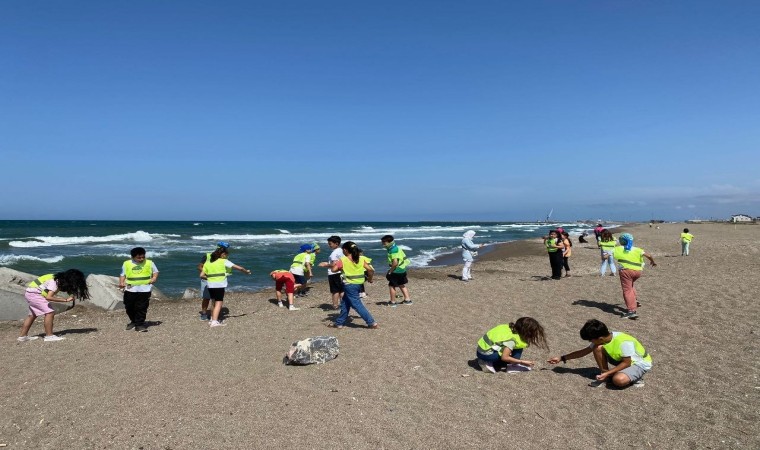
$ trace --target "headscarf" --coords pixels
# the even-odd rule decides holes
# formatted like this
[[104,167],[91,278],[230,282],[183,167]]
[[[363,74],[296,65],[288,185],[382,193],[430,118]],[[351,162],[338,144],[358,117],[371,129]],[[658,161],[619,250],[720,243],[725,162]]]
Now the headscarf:
[[473,230],[467,230],[463,235],[463,237],[467,239],[472,239],[475,235],[477,233]]
[[619,241],[621,245],[624,245],[625,249],[625,251],[629,251],[632,249],[634,240],[633,236],[629,233],[624,233],[619,236]]
[[319,243],[315,242],[312,244],[312,250],[313,252],[320,249]]

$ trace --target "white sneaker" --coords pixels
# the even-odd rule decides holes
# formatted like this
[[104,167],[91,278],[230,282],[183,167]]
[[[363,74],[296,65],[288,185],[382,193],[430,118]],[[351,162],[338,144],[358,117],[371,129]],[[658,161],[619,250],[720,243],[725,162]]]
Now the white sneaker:
[[366,296],[367,296],[365,292],[361,292],[359,295],[360,298],[366,298]]
[[216,320],[212,320],[209,324],[210,327],[216,327],[225,326],[228,324],[224,322]]
[[478,363],[481,369],[484,373],[491,373],[495,375],[496,371],[492,363],[484,360],[478,359]]
[[38,339],[38,336],[21,336],[17,338],[18,343],[19,342],[25,342]]
[[290,310],[288,311],[296,311],[300,310],[300,308],[293,306],[295,305],[290,305],[288,309]]
[[65,337],[61,337],[56,335],[52,335],[48,336],[45,336],[44,338],[44,342],[51,342],[60,341],[65,339]]
[[278,307],[282,308],[283,306],[284,308],[284,304],[282,302],[278,302]]

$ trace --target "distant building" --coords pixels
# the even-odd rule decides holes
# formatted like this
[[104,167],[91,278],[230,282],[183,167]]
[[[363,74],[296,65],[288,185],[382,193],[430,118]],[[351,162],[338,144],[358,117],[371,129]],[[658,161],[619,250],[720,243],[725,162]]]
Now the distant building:
[[744,214],[737,214],[731,216],[731,220],[730,221],[734,223],[741,222],[753,222],[754,220],[751,216]]

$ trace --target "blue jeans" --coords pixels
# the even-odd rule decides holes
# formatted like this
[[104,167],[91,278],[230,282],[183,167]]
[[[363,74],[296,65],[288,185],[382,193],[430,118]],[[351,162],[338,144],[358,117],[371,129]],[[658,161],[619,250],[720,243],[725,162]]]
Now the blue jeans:
[[346,283],[344,286],[344,293],[343,300],[341,303],[341,311],[334,324],[338,326],[343,326],[348,318],[350,308],[353,308],[367,324],[368,326],[372,326],[375,322],[372,316],[363,304],[359,296],[361,284],[352,284]]
[[602,263],[600,268],[600,272],[602,276],[604,276],[608,265],[612,274],[616,274],[617,269],[615,263],[615,261],[612,252],[603,252],[602,255],[609,255],[609,259],[605,259]]
[[682,256],[688,256],[689,254],[689,242],[682,242]]
[[[498,352],[494,351],[489,355],[483,355],[479,349],[476,353],[477,358],[485,361],[494,362],[500,362],[501,358]],[[511,351],[511,357],[516,359],[520,359],[522,355],[523,349],[519,349]]]

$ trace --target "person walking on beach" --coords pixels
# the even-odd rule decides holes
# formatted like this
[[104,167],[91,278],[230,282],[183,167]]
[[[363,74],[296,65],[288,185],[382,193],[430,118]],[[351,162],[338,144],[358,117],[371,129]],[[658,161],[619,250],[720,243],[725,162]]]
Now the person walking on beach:
[[300,251],[294,258],[289,271],[294,275],[296,282],[300,287],[296,291],[296,295],[300,297],[307,295],[304,289],[307,282],[307,277],[311,279],[312,275],[311,257],[312,245],[310,244],[304,244],[300,246]]
[[300,309],[294,306],[294,291],[296,287],[294,275],[290,272],[286,270],[275,270],[270,273],[270,277],[275,281],[276,297],[279,307],[284,307],[282,300],[282,289],[285,288],[288,304],[289,311],[296,311]]
[[690,244],[694,237],[690,232],[688,228],[684,228],[680,236],[680,239],[682,251],[681,256],[689,256],[689,250]]
[[547,250],[552,274],[551,278],[555,280],[561,279],[563,263],[562,250],[564,247],[558,237],[558,234],[556,230],[551,230],[548,236],[543,237],[544,244]]
[[543,327],[534,319],[530,317],[522,317],[513,323],[499,325],[491,329],[480,338],[477,344],[476,353],[478,363],[482,371],[486,373],[496,373],[502,366],[511,365],[519,365],[524,367],[512,367],[518,371],[529,370],[534,365],[533,361],[521,359],[523,350],[530,345],[534,345],[540,348],[548,349]]
[[604,231],[604,228],[601,223],[598,223],[594,229],[594,232],[597,244],[599,245],[599,243],[601,239],[602,232]]
[[615,277],[617,270],[614,258],[613,252],[616,245],[615,239],[610,231],[605,229],[601,234],[601,238],[598,244],[600,248],[601,260],[600,272],[602,277],[606,274],[607,267],[609,266],[611,272],[610,275]]
[[328,283],[331,296],[333,309],[338,309],[340,304],[341,299],[343,292],[343,284],[340,272],[332,272],[331,267],[343,256],[343,252],[340,247],[341,239],[338,235],[334,235],[327,238],[328,247],[332,250],[328,258],[328,262],[319,263],[319,266],[327,268],[328,274]]
[[[200,312],[200,321],[207,321],[211,319],[208,311],[211,298],[208,289],[208,283],[206,279],[201,279],[202,308]],[[208,252],[200,262],[197,267],[199,274],[201,273],[204,264],[210,260],[211,252]],[[219,241],[216,249],[229,249],[229,244],[223,241]]]
[[400,289],[403,295],[402,305],[412,305],[413,303],[410,297],[409,291],[406,285],[408,284],[407,271],[407,267],[410,262],[404,252],[395,242],[394,237],[390,235],[386,235],[381,238],[382,246],[387,250],[387,254],[389,269],[386,275],[389,285],[390,306],[396,306],[395,298],[396,292],[396,288]]
[[572,243],[569,236],[568,232],[562,230],[561,234],[563,247],[562,253],[563,259],[563,266],[565,270],[565,277],[570,277],[569,259],[572,255]]
[[205,263],[201,272],[200,277],[208,281],[208,287],[211,299],[214,303],[209,327],[214,327],[225,326],[226,322],[219,320],[224,300],[225,290],[228,285],[227,276],[228,276],[227,269],[234,269],[250,275],[251,271],[235,264],[228,260],[229,250],[224,248],[219,248],[211,254],[208,262]]
[[343,271],[344,289],[343,300],[340,305],[341,308],[340,313],[334,323],[327,325],[334,328],[343,328],[349,316],[350,309],[353,308],[367,324],[369,328],[374,329],[380,327],[363,303],[359,295],[359,287],[365,282],[365,272],[367,273],[366,281],[372,283],[374,274],[374,270],[367,260],[365,256],[360,255],[360,249],[353,241],[347,241],[342,246],[343,256],[330,267],[331,271],[337,273]]
[[126,330],[134,329],[138,332],[148,332],[145,321],[148,311],[152,288],[158,277],[159,272],[154,263],[146,257],[146,250],[141,247],[135,247],[130,251],[131,259],[124,261],[119,278],[119,288],[123,290],[123,302],[130,321],[126,326]]
[[477,255],[477,250],[484,246],[482,244],[478,245],[474,244],[473,239],[476,233],[474,230],[468,230],[463,234],[463,238],[461,243],[464,265],[462,271],[462,281],[466,282],[473,279],[471,273],[471,269],[474,259]]
[[580,339],[591,342],[589,346],[563,355],[550,358],[547,362],[551,364],[565,363],[569,360],[580,358],[592,353],[601,372],[589,386],[597,387],[611,381],[615,386],[622,388],[634,384],[642,385],[641,381],[643,376],[652,369],[652,358],[640,342],[634,337],[625,333],[614,331],[609,331],[606,325],[598,320],[593,319],[586,322],[580,331]]
[[[57,302],[62,303],[71,302],[76,299],[87,300],[90,296],[84,274],[76,269],[70,269],[63,272],[43,275],[28,284],[25,290],[25,298],[28,304],[29,312],[22,325],[17,342],[36,340],[38,336],[28,336],[28,332],[38,316],[44,316],[43,326],[45,334],[44,341],[49,343],[66,339],[53,333],[54,317],[55,313],[48,302]],[[69,297],[64,299],[56,296],[59,291],[68,293]]]
[[623,297],[628,311],[622,315],[622,318],[635,319],[638,317],[637,312],[637,307],[640,306],[634,284],[641,276],[644,264],[643,258],[647,258],[652,266],[656,268],[656,264],[652,256],[640,248],[633,246],[634,240],[632,235],[628,233],[623,233],[619,238],[620,246],[615,247],[613,253],[614,258],[620,266],[619,276],[623,293]]

